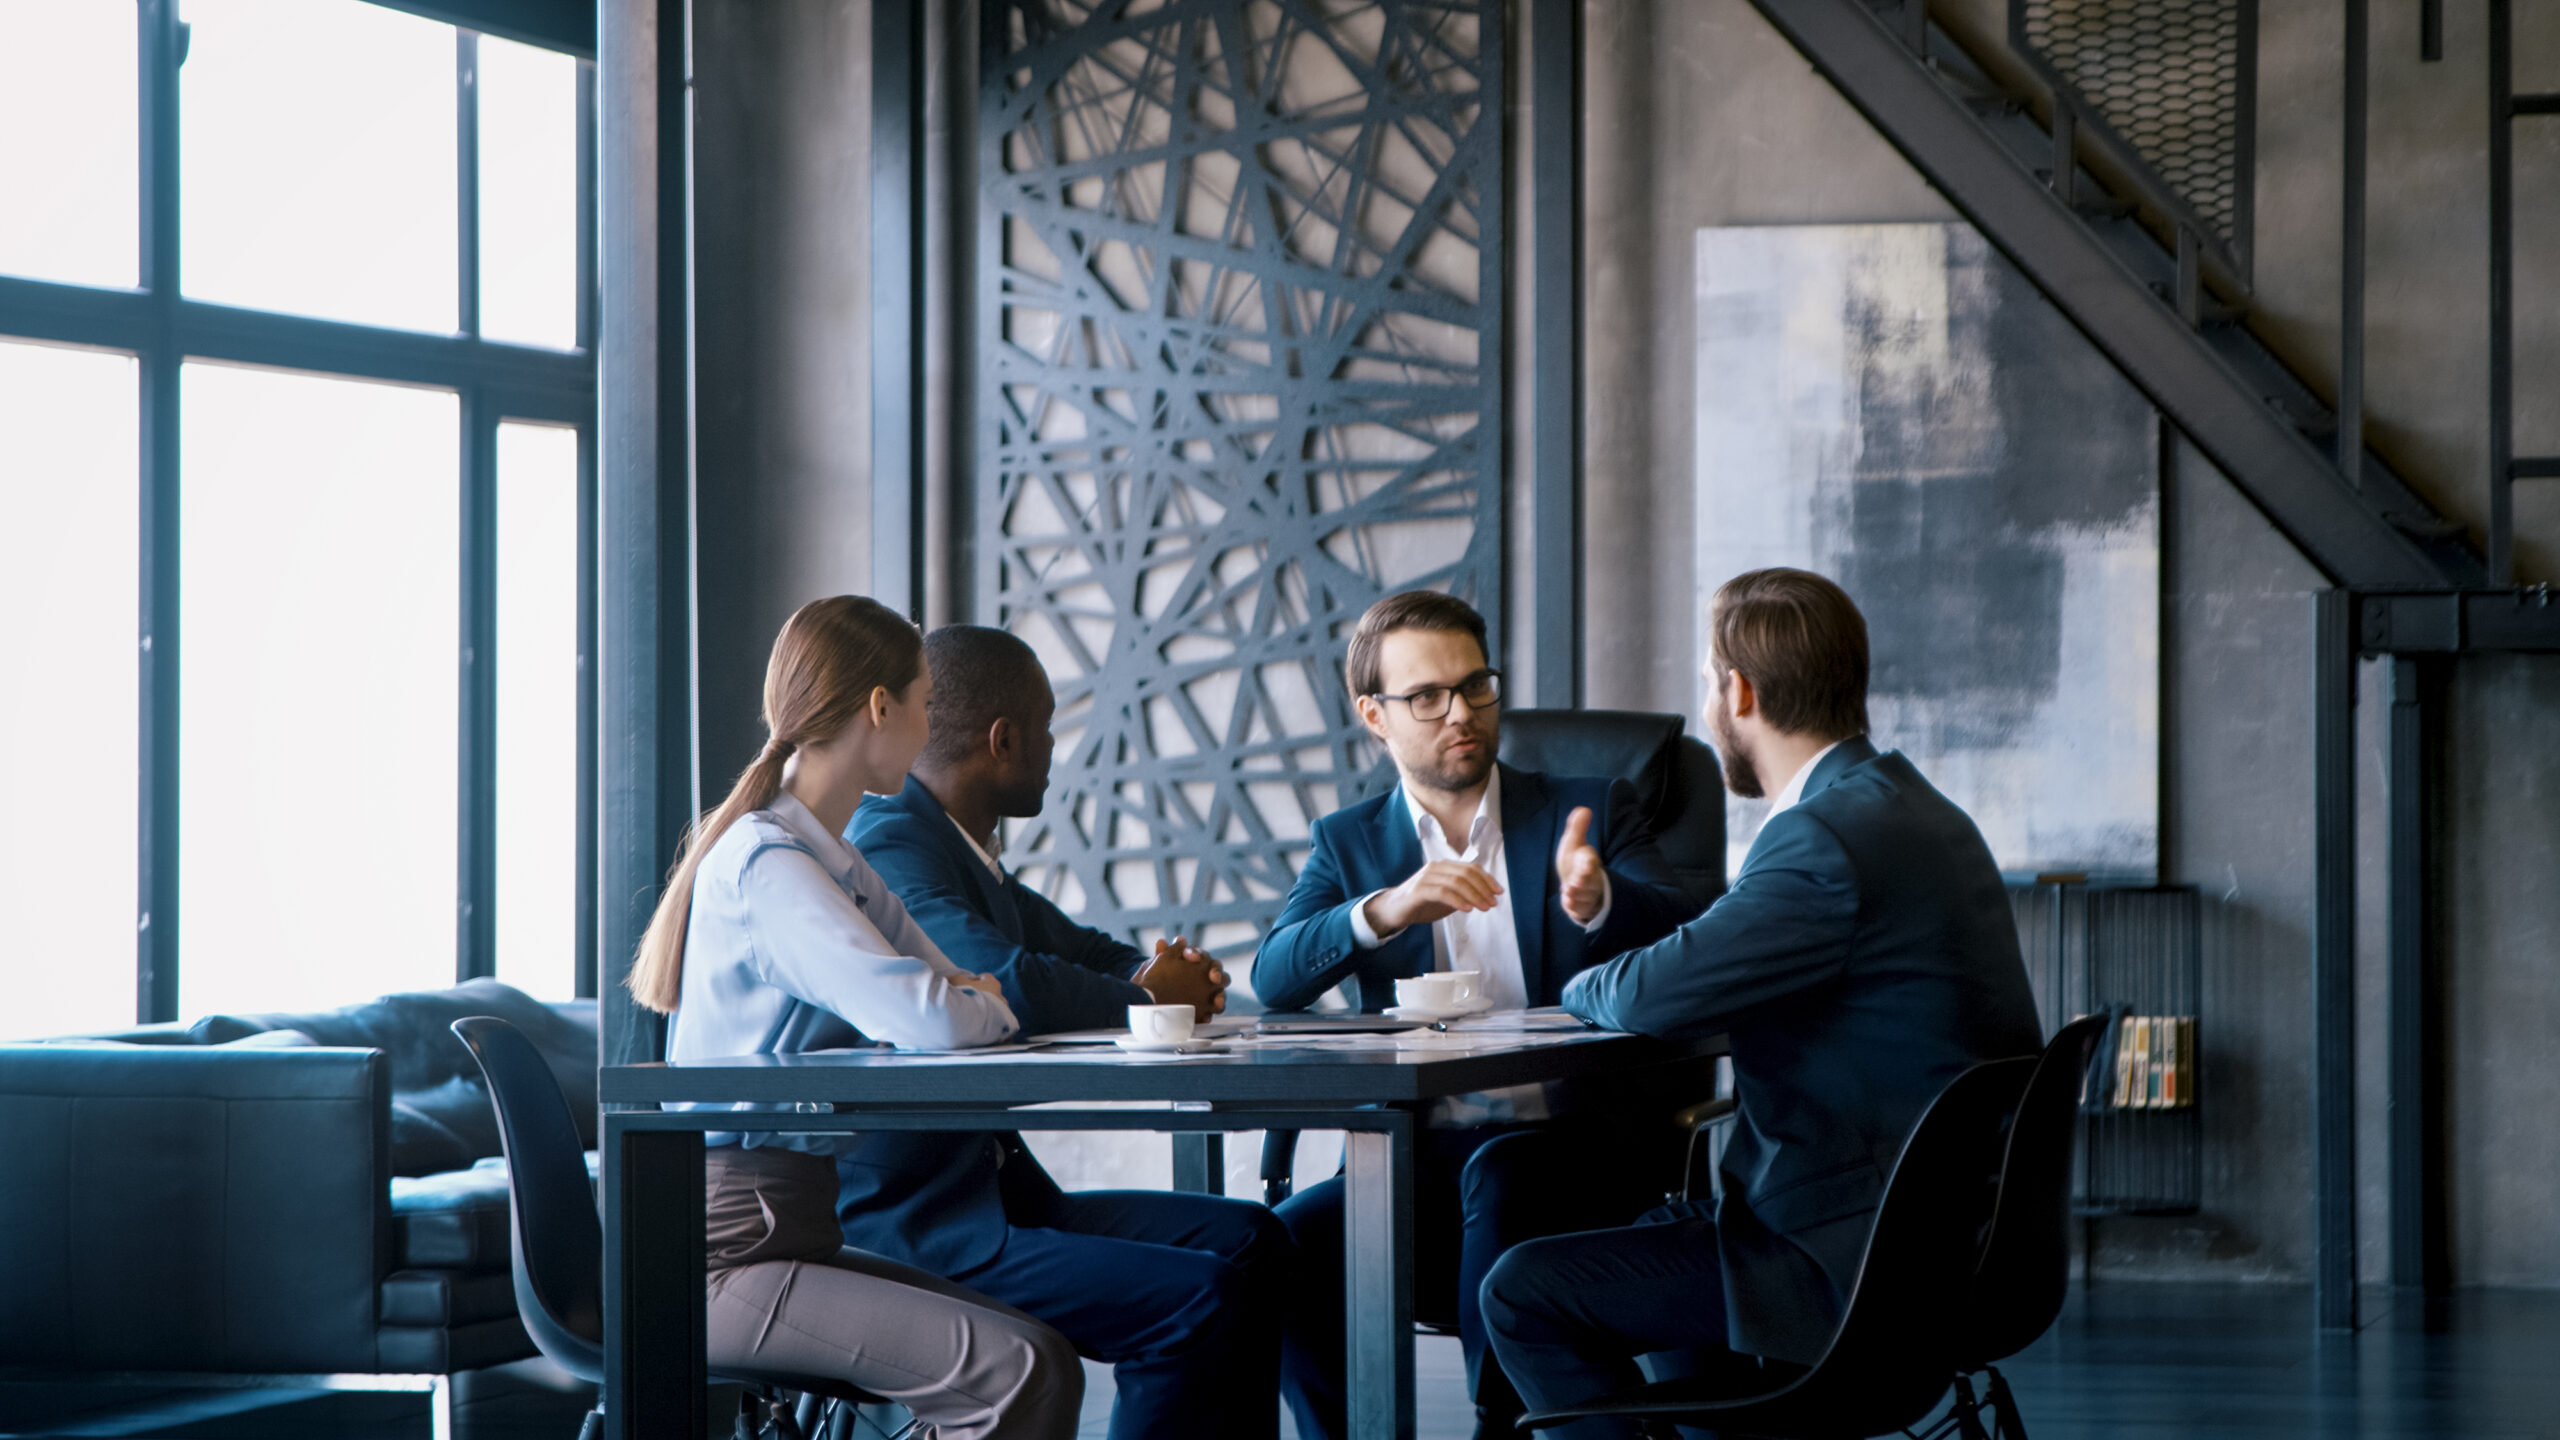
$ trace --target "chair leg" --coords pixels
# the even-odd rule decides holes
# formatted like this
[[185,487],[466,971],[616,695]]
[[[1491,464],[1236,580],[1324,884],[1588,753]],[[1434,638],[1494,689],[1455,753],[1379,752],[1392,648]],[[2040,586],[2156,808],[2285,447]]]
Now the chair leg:
[[1977,1398],[1969,1377],[1958,1374],[1953,1382],[1956,1399],[1954,1417],[1957,1421],[1959,1435],[1965,1440],[1989,1440],[1981,1423],[1980,1412],[1983,1402]]
[[1988,1389],[1990,1402],[1994,1408],[1996,1432],[2000,1440],[2028,1440],[2028,1433],[2010,1387],[2001,1373],[1994,1367],[1990,1367]]

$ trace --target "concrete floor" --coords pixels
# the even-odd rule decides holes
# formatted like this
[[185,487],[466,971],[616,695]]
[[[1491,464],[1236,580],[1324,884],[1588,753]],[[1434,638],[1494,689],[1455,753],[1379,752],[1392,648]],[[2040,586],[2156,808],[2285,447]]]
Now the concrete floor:
[[[2118,1283],[2080,1292],[2046,1338],[2006,1367],[2035,1440],[2131,1440],[2135,1437],[2391,1437],[2555,1437],[2560,1429],[2560,1292],[2471,1291],[2436,1306],[2372,1295],[2365,1328],[2352,1335],[2320,1337],[2311,1332],[2309,1293],[2293,1287]],[[0,1385],[0,1435],[119,1436],[204,1440],[428,1440],[427,1408],[421,1396],[258,1392],[69,1393]],[[458,1392],[458,1440],[572,1440],[588,1400],[564,1375],[533,1362],[466,1377]],[[1426,1337],[1416,1356],[1422,1396],[1418,1440],[1465,1440],[1473,1417],[1459,1394],[1456,1342]],[[1111,1390],[1108,1370],[1091,1365],[1083,1436],[1106,1436]],[[728,1433],[723,1411],[713,1433]]]

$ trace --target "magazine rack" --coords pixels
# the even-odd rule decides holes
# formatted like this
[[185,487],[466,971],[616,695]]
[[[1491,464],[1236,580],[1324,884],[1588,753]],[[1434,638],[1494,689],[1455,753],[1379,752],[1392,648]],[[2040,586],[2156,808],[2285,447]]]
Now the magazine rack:
[[2201,1090],[2201,910],[2199,893],[2191,886],[2109,884],[2075,875],[2044,875],[2011,888],[2024,956],[2036,981],[2047,1034],[2079,1015],[2103,1012],[2112,1018],[2083,1091],[2073,1204],[2083,1217],[2193,1214],[2200,1206],[2202,1165]]

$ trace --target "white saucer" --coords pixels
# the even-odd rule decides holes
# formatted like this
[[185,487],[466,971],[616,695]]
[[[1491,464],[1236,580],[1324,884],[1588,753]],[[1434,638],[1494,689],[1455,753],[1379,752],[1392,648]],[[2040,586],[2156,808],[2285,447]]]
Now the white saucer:
[[1398,1020],[1434,1023],[1463,1017],[1474,1012],[1469,1009],[1457,1009],[1443,1010],[1412,1006],[1397,1005],[1388,1007],[1382,1013],[1387,1017]]
[[1223,1050],[1225,1046],[1219,1041],[1197,1037],[1180,1041],[1142,1040],[1135,1036],[1115,1037],[1114,1043],[1128,1053],[1147,1055],[1183,1055],[1211,1053]]

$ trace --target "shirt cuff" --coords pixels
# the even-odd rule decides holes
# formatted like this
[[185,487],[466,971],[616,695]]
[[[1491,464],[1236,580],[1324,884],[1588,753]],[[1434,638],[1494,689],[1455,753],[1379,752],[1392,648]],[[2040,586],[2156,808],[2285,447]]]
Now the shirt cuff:
[[1381,889],[1364,896],[1353,903],[1350,910],[1350,922],[1356,949],[1365,950],[1376,949],[1394,935],[1381,936],[1372,926],[1365,915],[1365,907],[1370,900],[1386,891]]
[[1595,933],[1608,919],[1613,905],[1614,893],[1611,879],[1604,868],[1602,884],[1603,893],[1602,904],[1592,920],[1580,926],[1585,934]]

